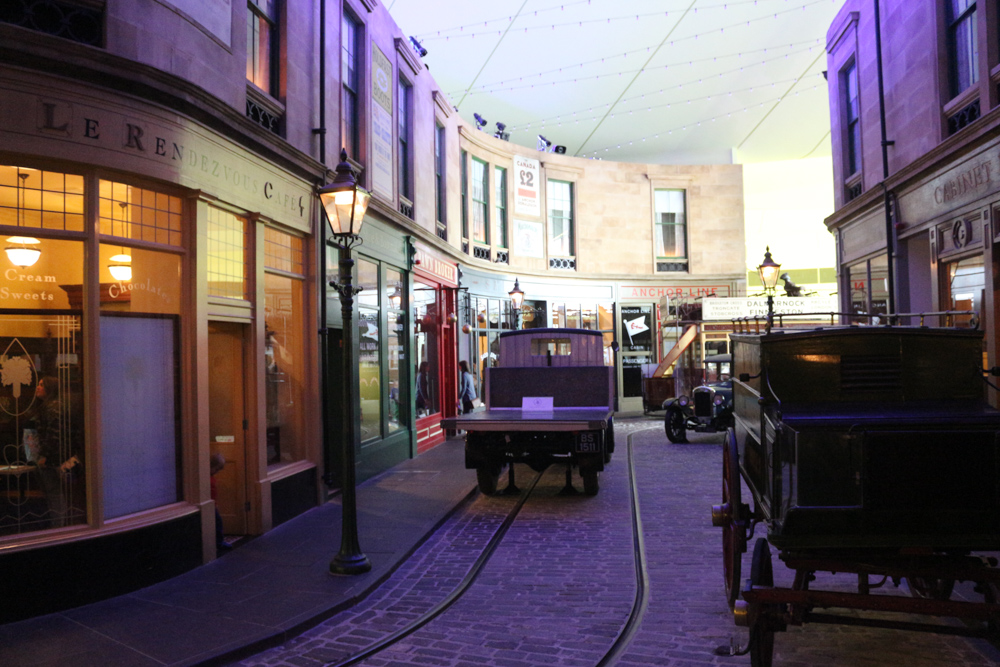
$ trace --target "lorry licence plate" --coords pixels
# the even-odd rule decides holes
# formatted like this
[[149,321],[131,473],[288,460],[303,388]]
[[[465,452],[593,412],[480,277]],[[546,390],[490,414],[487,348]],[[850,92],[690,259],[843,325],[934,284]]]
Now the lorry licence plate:
[[598,432],[583,432],[578,434],[576,445],[576,451],[580,453],[600,453],[600,440]]

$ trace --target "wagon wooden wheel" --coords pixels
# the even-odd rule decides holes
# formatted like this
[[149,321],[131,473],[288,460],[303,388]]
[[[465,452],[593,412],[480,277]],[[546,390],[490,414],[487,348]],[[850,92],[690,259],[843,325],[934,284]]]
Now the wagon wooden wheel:
[[726,593],[729,606],[733,607],[740,591],[741,555],[746,549],[746,537],[741,500],[741,491],[738,461],[738,450],[734,431],[731,427],[727,432],[723,455],[723,472],[722,505],[712,506],[713,525],[723,527],[723,562]]
[[[756,612],[751,614],[750,627],[749,649],[752,667],[771,667],[773,658],[774,638],[774,619],[771,614],[777,613],[773,605],[760,605]],[[773,587],[773,571],[771,555],[766,538],[758,538],[755,544],[751,567],[750,586]]]

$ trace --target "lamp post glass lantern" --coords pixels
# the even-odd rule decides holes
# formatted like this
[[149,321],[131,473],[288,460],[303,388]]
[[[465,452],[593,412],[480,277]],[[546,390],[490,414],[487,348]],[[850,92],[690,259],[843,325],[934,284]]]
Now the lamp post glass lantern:
[[763,285],[767,299],[767,315],[765,333],[769,333],[772,327],[773,321],[774,292],[779,275],[781,265],[773,260],[768,246],[767,246],[763,262],[757,267],[759,276]]
[[520,289],[518,279],[515,277],[515,284],[512,290],[508,293],[510,297],[512,306],[514,310],[514,321],[515,329],[520,329],[520,324],[521,308],[524,298],[524,292]]
[[330,564],[331,574],[360,574],[371,570],[370,560],[361,552],[357,531],[355,450],[358,431],[356,422],[353,396],[357,394],[353,349],[354,345],[353,314],[354,296],[363,288],[352,285],[354,260],[351,255],[351,248],[361,243],[360,232],[371,193],[358,186],[353,168],[348,161],[346,150],[342,149],[334,181],[317,191],[324,209],[333,237],[341,247],[339,282],[329,283],[340,294],[343,323],[343,375],[344,391],[342,429],[344,436],[341,455],[342,507],[342,529],[340,550]]

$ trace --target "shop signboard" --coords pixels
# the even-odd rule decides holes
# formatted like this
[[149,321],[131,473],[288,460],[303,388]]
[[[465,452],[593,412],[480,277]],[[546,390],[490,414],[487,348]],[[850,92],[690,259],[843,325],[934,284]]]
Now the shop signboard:
[[[767,313],[767,297],[757,296],[733,298],[711,298],[702,300],[702,320],[707,321],[725,321],[748,317],[765,317]],[[794,316],[798,314],[830,313],[838,310],[837,300],[835,296],[813,296],[809,297],[774,297],[773,312],[785,316]]]
[[621,311],[621,332],[622,352],[652,351],[653,310],[652,306],[622,306]]

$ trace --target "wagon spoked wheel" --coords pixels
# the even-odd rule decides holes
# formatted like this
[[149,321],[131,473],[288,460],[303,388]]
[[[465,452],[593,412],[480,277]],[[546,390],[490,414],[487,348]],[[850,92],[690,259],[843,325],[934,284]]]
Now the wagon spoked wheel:
[[[763,605],[751,619],[749,645],[752,667],[771,667],[773,658],[774,636],[773,620],[769,612],[771,605]],[[771,555],[766,538],[758,538],[755,544],[751,567],[750,582],[752,586],[773,587],[773,572]]]
[[734,430],[728,429],[723,455],[723,480],[722,507],[726,515],[723,525],[723,549],[725,586],[728,604],[732,609],[739,594],[741,579],[741,555],[746,549],[746,536],[741,514],[741,491],[738,467],[738,453]]
[[686,443],[686,418],[682,410],[674,406],[667,408],[665,423],[666,434],[669,440],[673,443]]
[[950,599],[954,588],[955,580],[951,579],[927,578],[923,577],[907,577],[906,581],[912,597],[924,599],[942,600],[946,600]]

